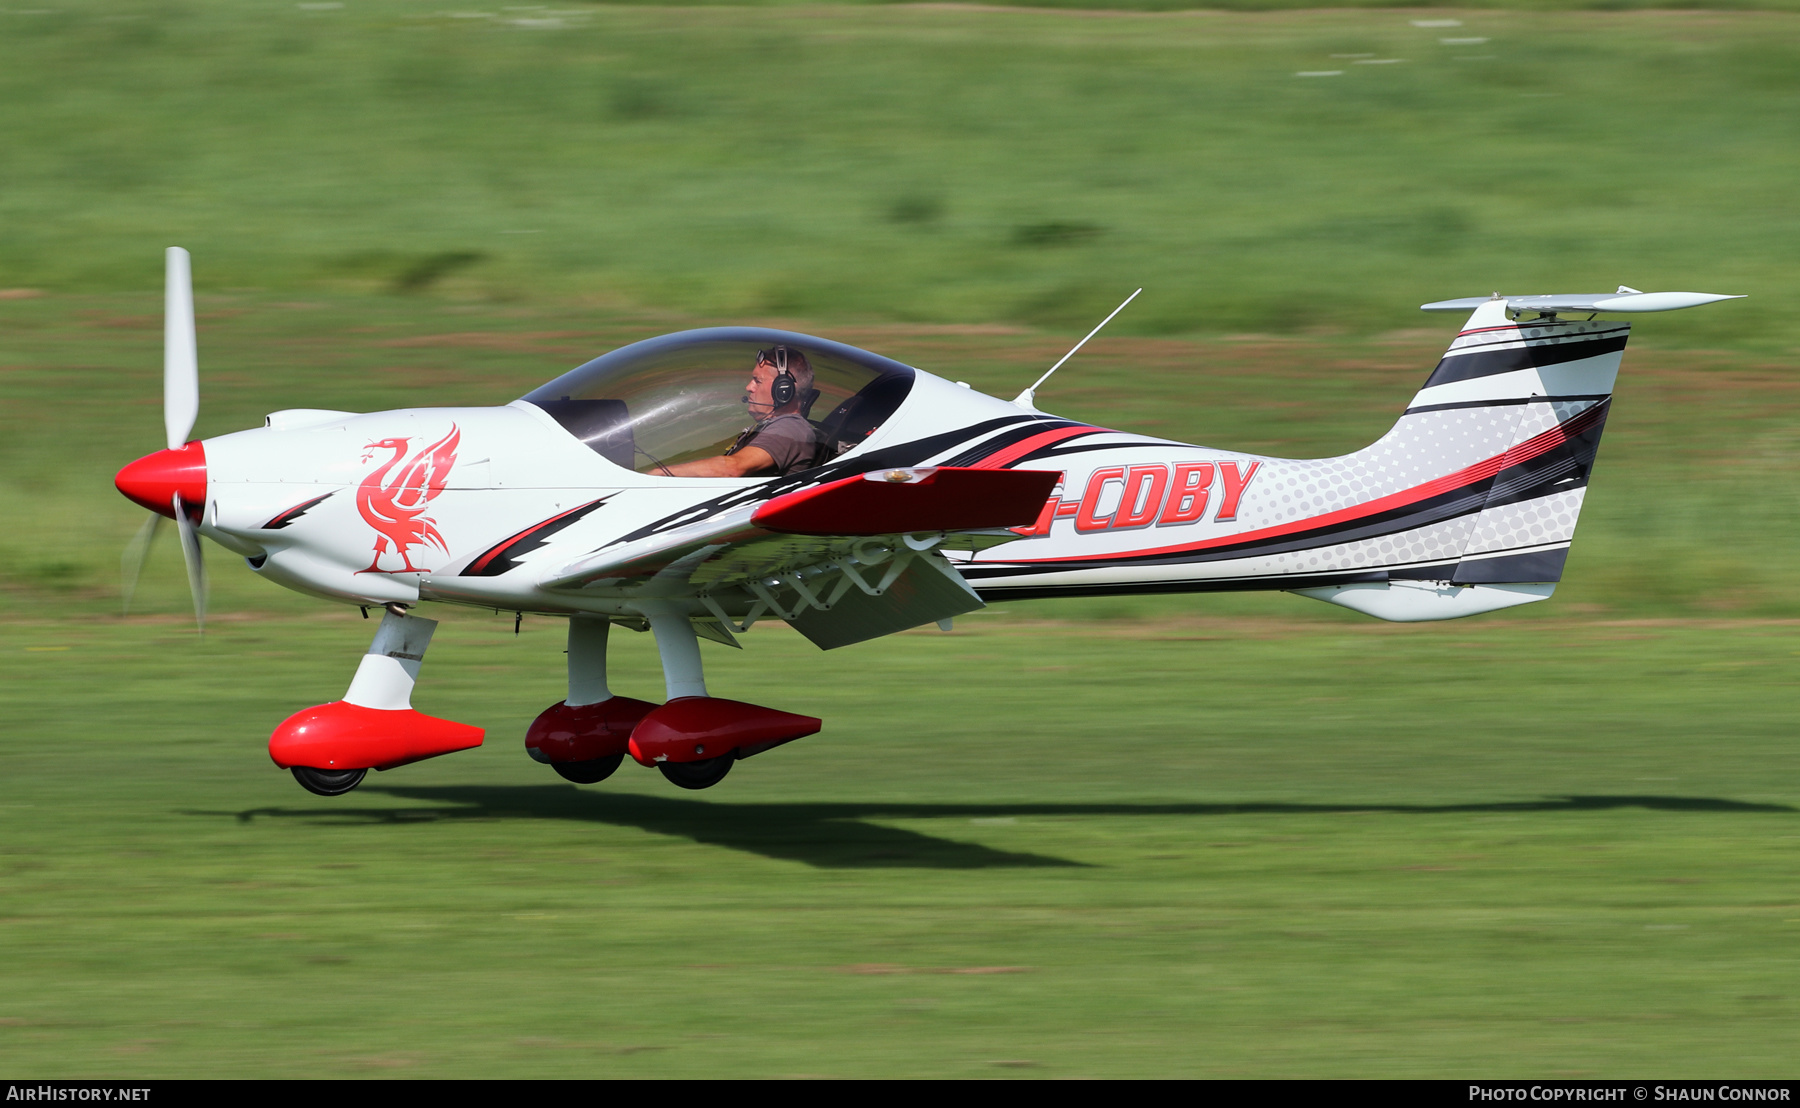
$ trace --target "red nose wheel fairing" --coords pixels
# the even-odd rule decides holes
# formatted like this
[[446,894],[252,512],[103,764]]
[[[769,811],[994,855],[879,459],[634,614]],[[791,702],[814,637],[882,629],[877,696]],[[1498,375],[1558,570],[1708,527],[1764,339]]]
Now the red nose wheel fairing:
[[383,770],[482,745],[484,729],[429,716],[411,709],[387,710],[368,708],[341,700],[301,710],[288,718],[274,731],[269,744],[270,758],[281,768],[303,767],[334,770],[367,769]]
[[[415,711],[411,696],[437,622],[414,614],[423,602],[568,619],[568,694],[525,729],[527,754],[578,785],[604,780],[629,756],[686,789],[715,786],[737,762],[822,729],[818,718],[709,695],[699,642],[734,648],[758,621],[779,619],[825,650],[951,620],[997,600],[1092,595],[1259,590],[1291,592],[1396,622],[1457,618],[1549,598],[1560,579],[1597,454],[1630,325],[1616,316],[1690,308],[1724,298],[1698,292],[1507,296],[1426,304],[1426,310],[1464,313],[1468,320],[1391,429],[1370,447],[1331,459],[1279,459],[1131,434],[1045,413],[1037,404],[1049,373],[1009,401],[828,339],[760,327],[710,328],[656,337],[605,353],[505,406],[357,412],[295,408],[269,414],[265,426],[188,443],[199,408],[189,256],[167,251],[163,448],[118,470],[118,491],[151,513],[124,562],[127,596],[165,519],[178,529],[198,623],[205,618],[202,536],[241,556],[251,571],[287,588],[383,614],[343,698],[294,711],[270,736],[269,755],[311,792],[332,797],[354,789],[363,774],[482,745],[482,729]],[[663,704],[618,695],[607,685],[607,639],[613,623],[653,634],[664,675]]]
[[480,728],[430,716],[412,709],[409,699],[436,625],[434,621],[391,611],[386,612],[343,700],[305,708],[286,719],[271,736],[268,753],[277,766],[298,770],[340,771],[370,769],[384,770],[481,745],[485,732]]

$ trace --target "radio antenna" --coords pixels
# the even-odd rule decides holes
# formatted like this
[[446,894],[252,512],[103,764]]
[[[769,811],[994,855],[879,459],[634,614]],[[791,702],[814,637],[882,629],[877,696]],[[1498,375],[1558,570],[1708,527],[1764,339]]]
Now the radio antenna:
[[1012,402],[1017,406],[1030,411],[1037,411],[1034,401],[1036,389],[1040,386],[1077,352],[1134,299],[1143,291],[1141,287],[1129,296],[1041,377],[1032,385],[1020,393]]

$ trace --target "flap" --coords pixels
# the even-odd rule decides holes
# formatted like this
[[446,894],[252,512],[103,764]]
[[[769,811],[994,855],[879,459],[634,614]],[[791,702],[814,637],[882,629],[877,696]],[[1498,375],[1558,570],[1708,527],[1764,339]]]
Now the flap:
[[857,589],[845,590],[839,599],[825,608],[808,607],[786,622],[822,649],[828,650],[868,640],[975,611],[986,606],[950,564],[933,551],[912,558],[904,570],[881,595],[869,595]]
[[760,506],[751,522],[769,531],[818,536],[867,536],[948,531],[991,530],[1033,525],[1060,477],[1055,471],[981,469],[957,467],[902,467],[881,469],[780,496]]

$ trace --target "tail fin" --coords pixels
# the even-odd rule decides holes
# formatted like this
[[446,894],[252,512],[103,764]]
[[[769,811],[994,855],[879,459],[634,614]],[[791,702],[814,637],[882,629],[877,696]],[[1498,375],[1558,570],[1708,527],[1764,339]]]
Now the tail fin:
[[[1408,533],[1392,535],[1386,583],[1369,582],[1304,590],[1303,594],[1398,622],[1451,618],[1548,598],[1560,579],[1599,444],[1630,324],[1594,319],[1563,321],[1556,311],[1635,310],[1594,307],[1609,298],[1559,296],[1446,302],[1426,310],[1475,306],[1467,322],[1393,429],[1373,446],[1337,461],[1385,476],[1379,483],[1407,486],[1395,499],[1420,526]],[[1669,294],[1634,294],[1610,300],[1665,304]],[[1530,321],[1512,318],[1527,311],[1540,313]]]
[[1560,321],[1552,317],[1521,324],[1508,318],[1506,301],[1491,301],[1475,310],[1394,429],[1399,433],[1418,417],[1454,412],[1510,430],[1503,452],[1474,464],[1480,474],[1492,470],[1480,511],[1471,512],[1460,560],[1449,580],[1456,585],[1559,581],[1578,518],[1631,324],[1611,321]]

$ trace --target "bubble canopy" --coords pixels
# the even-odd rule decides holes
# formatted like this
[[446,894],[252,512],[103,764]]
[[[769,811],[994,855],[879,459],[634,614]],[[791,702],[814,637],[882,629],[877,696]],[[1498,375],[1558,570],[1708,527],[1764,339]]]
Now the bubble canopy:
[[745,405],[746,388],[760,351],[782,344],[802,352],[813,371],[815,398],[802,394],[801,414],[812,425],[818,446],[813,457],[796,468],[823,464],[858,446],[900,406],[912,387],[915,371],[906,365],[857,348],[808,335],[763,328],[735,327],[688,330],[634,343],[583,364],[521,398],[546,412],[569,432],[614,464],[646,474],[680,462],[723,454],[756,420]]

